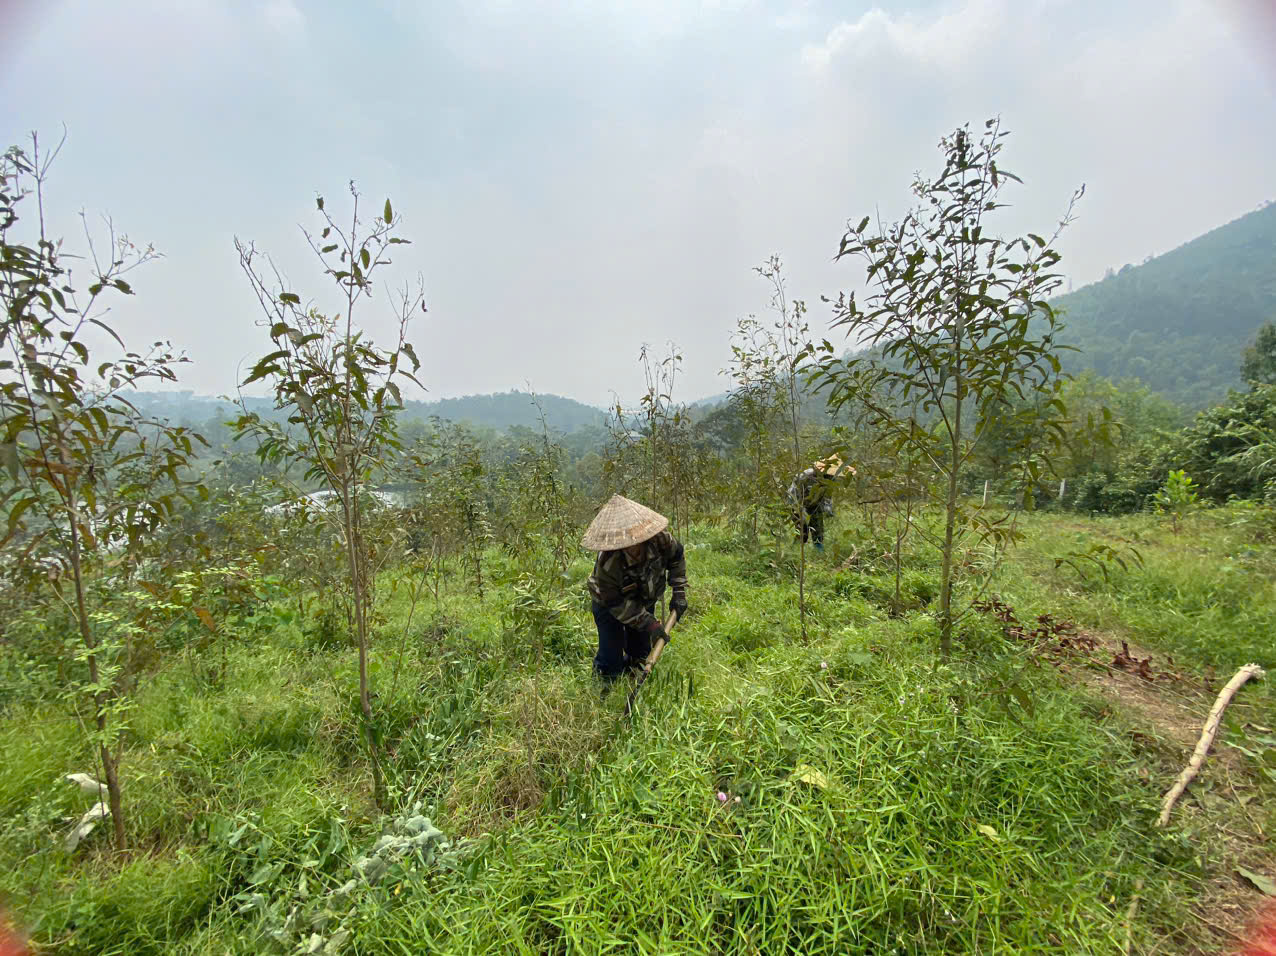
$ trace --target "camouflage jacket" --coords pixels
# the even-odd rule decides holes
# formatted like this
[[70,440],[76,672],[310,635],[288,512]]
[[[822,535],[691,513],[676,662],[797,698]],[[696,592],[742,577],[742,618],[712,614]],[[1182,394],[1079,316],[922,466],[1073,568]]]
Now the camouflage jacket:
[[814,514],[817,510],[829,515],[833,514],[831,491],[832,480],[819,473],[813,468],[808,468],[796,477],[786,493],[790,501],[796,507],[804,505],[807,514]]
[[623,550],[605,551],[598,555],[593,572],[588,581],[588,589],[594,602],[604,607],[623,624],[639,629],[650,629],[659,624],[647,609],[665,592],[666,580],[675,598],[685,598],[687,585],[684,549],[681,543],[665,530],[644,543],[644,553],[638,560],[631,562]]

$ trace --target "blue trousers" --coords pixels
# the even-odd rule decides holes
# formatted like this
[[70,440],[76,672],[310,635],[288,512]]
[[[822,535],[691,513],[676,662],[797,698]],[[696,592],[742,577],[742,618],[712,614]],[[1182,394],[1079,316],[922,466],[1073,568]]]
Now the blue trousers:
[[822,550],[824,538],[824,532],[825,512],[817,507],[813,511],[800,510],[793,515],[798,532],[803,541],[808,540],[808,536],[814,543],[816,548]]
[[[594,670],[604,681],[611,682],[627,670],[636,670],[641,668],[651,650],[651,635],[646,631],[626,626],[614,617],[606,607],[594,602],[592,609],[598,632],[598,650],[594,660]],[[647,610],[654,613],[654,603]]]

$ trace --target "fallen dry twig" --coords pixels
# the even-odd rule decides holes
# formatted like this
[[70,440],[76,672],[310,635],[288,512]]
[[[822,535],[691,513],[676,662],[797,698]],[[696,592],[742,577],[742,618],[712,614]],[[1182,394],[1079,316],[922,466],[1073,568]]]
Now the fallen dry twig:
[[[1165,827],[1175,804],[1198,773],[1215,738],[1224,712],[1239,689],[1249,680],[1262,678],[1265,672],[1259,665],[1252,663],[1243,666],[1220,692],[1203,725],[1202,734],[1188,764],[1163,799],[1161,812],[1156,823],[1157,828]],[[1141,877],[1135,884],[1135,891],[1126,915],[1126,941],[1124,950],[1127,955],[1131,952],[1133,943],[1133,926],[1145,880]]]
[[1157,826],[1164,827],[1176,802],[1198,773],[1217,733],[1224,711],[1239,689],[1251,678],[1258,679],[1265,675],[1259,664],[1250,663],[1241,668],[1221,691],[1204,724],[1201,737],[1189,762],[1164,798]]

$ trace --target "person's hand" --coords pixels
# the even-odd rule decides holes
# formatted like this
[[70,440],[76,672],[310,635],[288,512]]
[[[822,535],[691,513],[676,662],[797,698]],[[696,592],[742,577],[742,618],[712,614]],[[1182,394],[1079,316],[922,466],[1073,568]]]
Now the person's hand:
[[684,618],[688,610],[688,606],[685,594],[680,593],[676,593],[673,597],[670,603],[670,611],[676,613],[679,619]]

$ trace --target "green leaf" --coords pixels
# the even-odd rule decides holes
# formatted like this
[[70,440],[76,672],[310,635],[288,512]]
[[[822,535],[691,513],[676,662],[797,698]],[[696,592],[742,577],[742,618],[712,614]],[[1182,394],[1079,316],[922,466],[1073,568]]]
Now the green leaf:
[[370,265],[371,260],[369,251],[366,246],[361,249],[361,258],[364,269],[367,269]]
[[40,393],[40,400],[56,421],[61,422],[63,419],[65,411],[52,395],[45,393]]
[[117,289],[125,294],[132,294],[131,286],[123,279],[116,279],[113,284]]
[[280,294],[279,297],[280,302],[287,304],[300,305],[300,298],[295,294],[286,292]]
[[12,478],[16,481],[19,475],[19,469],[20,465],[19,461],[18,448],[15,442],[5,442],[0,444],[0,464],[3,464],[8,470]]
[[979,824],[976,828],[979,832],[993,840],[998,840],[999,836],[998,831],[990,825],[984,824]]
[[258,866],[249,877],[249,882],[252,886],[272,881],[282,870],[284,866],[283,861],[272,863],[264,863]]
[[391,203],[388,197],[384,207],[383,216],[385,223],[389,224],[392,222],[393,216]]
[[23,513],[33,505],[36,500],[32,495],[18,500],[11,509],[8,518],[8,535],[12,536],[19,526]]
[[1264,894],[1268,896],[1276,896],[1276,882],[1266,876],[1238,866],[1236,869],[1237,874],[1243,878]]
[[1010,686],[1008,689],[1010,693],[1024,710],[1027,713],[1031,716],[1034,712],[1034,705],[1031,698],[1022,687],[1016,686]]
[[830,789],[830,784],[826,776],[820,771],[807,764],[800,764],[795,769],[790,778],[823,789]]

